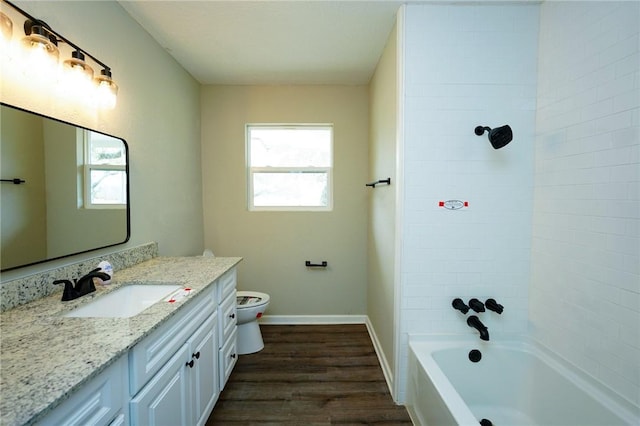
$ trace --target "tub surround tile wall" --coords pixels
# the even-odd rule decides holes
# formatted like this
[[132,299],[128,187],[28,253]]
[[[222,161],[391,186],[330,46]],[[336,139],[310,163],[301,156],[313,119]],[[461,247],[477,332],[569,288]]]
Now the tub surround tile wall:
[[535,183],[530,314],[534,336],[565,358],[640,406],[640,122],[640,2],[544,2],[541,7]]
[[113,253],[91,257],[62,267],[53,268],[47,271],[35,273],[29,276],[3,282],[0,286],[0,312],[5,311],[55,293],[62,293],[63,285],[53,285],[53,280],[79,278],[96,267],[100,261],[105,260],[110,262],[114,268],[114,272],[124,269],[158,256],[158,245],[154,241],[139,246],[118,251]]
[[[466,325],[465,316],[451,308],[452,298],[495,298],[506,307],[503,316],[490,312],[479,315],[492,332],[524,332],[527,328],[527,315],[531,229],[534,127],[535,123],[538,11],[537,5],[410,5],[404,9],[404,22],[401,27],[402,75],[404,91],[401,95],[404,137],[402,231],[400,347],[397,400],[404,401],[406,377],[408,334],[413,333],[478,333]],[[514,142],[500,150],[493,150],[486,136],[478,137],[473,133],[477,125],[495,127],[510,124],[514,132]],[[450,199],[469,201],[469,208],[453,211],[438,207],[438,202]]]
[[[506,305],[503,317],[484,315],[491,331],[531,331],[534,337],[635,405],[640,406],[640,206],[640,88],[639,53],[640,3],[622,2],[547,2],[537,5],[452,6],[448,5],[407,5],[403,26],[405,135],[404,192],[401,329],[399,378],[406,378],[406,340],[409,333],[469,333],[462,316],[449,308],[450,298],[493,295]],[[515,140],[503,150],[493,152],[485,139],[466,136],[471,123],[491,126],[512,124]],[[431,207],[437,195],[440,199],[468,197],[470,208],[455,215]],[[539,35],[539,47],[529,37]],[[535,161],[527,164],[525,157],[534,155]],[[511,173],[514,164],[523,172]]]

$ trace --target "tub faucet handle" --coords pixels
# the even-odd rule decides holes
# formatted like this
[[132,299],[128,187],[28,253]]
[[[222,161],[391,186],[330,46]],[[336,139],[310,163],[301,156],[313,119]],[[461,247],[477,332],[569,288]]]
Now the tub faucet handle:
[[485,312],[485,307],[483,303],[479,300],[477,298],[473,298],[471,299],[470,299],[468,304],[470,308],[476,312],[476,313]]
[[485,300],[485,305],[487,309],[495,312],[501,315],[504,309],[503,305],[500,304],[495,301],[496,300],[492,298]]
[[465,314],[469,311],[469,307],[464,303],[462,299],[458,298],[456,298],[452,301],[452,305],[454,309],[458,310],[464,314]]

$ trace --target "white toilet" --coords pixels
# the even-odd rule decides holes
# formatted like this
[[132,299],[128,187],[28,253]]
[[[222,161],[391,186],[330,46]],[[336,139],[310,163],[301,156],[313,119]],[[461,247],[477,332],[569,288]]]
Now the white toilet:
[[254,353],[263,349],[264,345],[259,326],[257,321],[264,313],[269,303],[270,298],[268,294],[251,291],[236,291],[237,301],[236,307],[237,313],[237,353],[240,355]]

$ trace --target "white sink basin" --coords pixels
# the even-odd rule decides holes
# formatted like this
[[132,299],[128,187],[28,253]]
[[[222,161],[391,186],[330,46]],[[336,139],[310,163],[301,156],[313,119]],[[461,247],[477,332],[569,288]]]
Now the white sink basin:
[[135,316],[147,308],[173,293],[183,288],[179,285],[134,284],[124,286],[118,289],[72,311],[66,314],[65,317],[100,317],[123,318]]

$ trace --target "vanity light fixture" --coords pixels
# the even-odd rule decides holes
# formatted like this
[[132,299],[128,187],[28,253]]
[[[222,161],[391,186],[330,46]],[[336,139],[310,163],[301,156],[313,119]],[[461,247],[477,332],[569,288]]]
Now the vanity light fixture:
[[72,52],[72,57],[64,61],[63,66],[65,72],[70,73],[74,75],[78,78],[87,80],[92,82],[94,73],[92,68],[87,63],[85,60],[85,56],[80,50],[76,50]]
[[101,69],[101,74],[94,79],[97,85],[96,95],[96,99],[98,106],[109,109],[111,109],[115,107],[118,90],[118,86],[112,79],[110,68]]
[[[36,73],[45,78],[48,83],[61,84],[74,87],[73,92],[81,93],[89,101],[102,108],[115,108],[118,86],[114,81],[110,67],[54,30],[43,21],[35,18],[9,1],[1,0],[26,18],[23,25],[25,36],[21,41],[23,57],[21,66],[25,68],[25,73]],[[11,40],[13,23],[7,15],[0,12],[0,26],[3,40],[7,43]],[[68,45],[71,56],[60,64],[59,59],[61,45]],[[95,65],[101,69],[100,75],[94,78],[94,69]],[[88,58],[94,63],[94,68],[88,62]],[[58,69],[62,72],[58,82]]]
[[85,55],[80,51],[76,50],[71,53],[71,58],[64,61],[60,70],[58,85],[59,95],[62,97],[69,97],[72,99],[79,99],[88,101],[90,103],[94,99],[87,99],[87,95],[96,92],[97,88],[93,87],[94,84],[93,79],[94,73],[93,69],[85,60]]
[[44,81],[52,77],[58,64],[59,56],[58,41],[55,35],[51,31],[46,23],[29,19],[24,22],[24,28],[25,36],[22,40],[23,53],[22,60],[25,72],[31,77],[35,77]]

